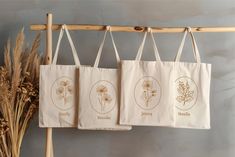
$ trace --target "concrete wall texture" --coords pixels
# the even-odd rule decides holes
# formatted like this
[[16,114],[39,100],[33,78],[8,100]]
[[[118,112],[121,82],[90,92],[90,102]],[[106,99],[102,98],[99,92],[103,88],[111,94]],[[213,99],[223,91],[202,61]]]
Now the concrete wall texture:
[[[94,157],[173,157],[233,157],[235,154],[235,55],[235,33],[195,33],[203,62],[212,63],[211,104],[211,130],[200,130],[178,129],[159,127],[134,127],[132,131],[124,132],[90,131],[82,131],[75,129],[54,129],[54,141],[55,157]],[[231,0],[116,0],[51,0],[47,1],[43,0],[0,0],[0,46],[1,50],[0,55],[0,64],[3,64],[3,47],[9,37],[13,39],[21,28],[24,26],[27,40],[28,42],[35,36],[36,32],[30,31],[29,25],[35,23],[45,23],[46,19],[46,13],[51,12],[54,16],[53,23],[82,24],[134,25],[151,26],[164,26],[168,27],[179,26],[235,26],[235,1]],[[104,32],[88,31],[71,31],[82,64],[93,64]],[[22,147],[22,157],[43,157],[45,148],[45,129],[38,128],[38,119],[36,115],[24,139]],[[121,59],[133,59],[136,54],[144,33],[132,33],[114,32],[114,36]],[[168,34],[155,34],[160,54],[163,60],[172,61],[176,53],[183,33],[176,33]],[[101,62],[101,67],[113,67],[116,63],[111,42],[107,40]],[[70,50],[67,40],[63,40],[59,59],[59,63],[64,64],[73,63],[72,55],[67,54]],[[192,49],[189,40],[187,40],[182,60],[193,61]],[[152,61],[153,55],[152,47],[148,39],[144,52],[145,52],[143,59]],[[42,39],[41,52],[43,52],[45,47],[45,33],[42,31]],[[53,33],[53,47],[54,49],[58,35],[58,31]]]

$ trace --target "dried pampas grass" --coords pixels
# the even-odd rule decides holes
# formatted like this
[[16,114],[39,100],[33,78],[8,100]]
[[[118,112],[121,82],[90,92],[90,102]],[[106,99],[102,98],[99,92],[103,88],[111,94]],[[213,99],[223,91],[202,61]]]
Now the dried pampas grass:
[[39,67],[41,62],[41,58],[38,54],[38,50],[40,42],[40,35],[37,35],[35,39],[31,48],[24,48],[25,37],[22,29],[16,38],[15,46],[11,52],[11,48],[10,41],[8,41],[4,49],[4,65],[0,67],[0,137],[0,157],[20,157],[20,151],[21,143],[30,121],[37,110],[38,106],[39,96]]

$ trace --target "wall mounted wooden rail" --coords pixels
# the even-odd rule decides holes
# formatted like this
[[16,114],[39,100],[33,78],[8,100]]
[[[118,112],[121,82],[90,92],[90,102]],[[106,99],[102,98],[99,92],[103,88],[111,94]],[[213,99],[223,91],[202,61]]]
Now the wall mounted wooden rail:
[[[73,24],[67,24],[68,29],[71,30],[84,30],[97,31],[101,31],[105,30],[106,26],[107,25],[95,25],[81,24],[77,25]],[[235,32],[235,27],[191,27],[192,32]],[[148,27],[140,26],[111,26],[112,30],[112,31],[125,32],[143,32],[148,29],[146,28]],[[185,29],[185,27],[151,27],[153,32],[164,33],[172,33],[183,32]],[[36,24],[30,26],[31,30],[39,31],[42,30],[47,30],[47,25],[45,24]],[[53,24],[51,27],[52,30],[58,30],[61,28],[62,24]]]

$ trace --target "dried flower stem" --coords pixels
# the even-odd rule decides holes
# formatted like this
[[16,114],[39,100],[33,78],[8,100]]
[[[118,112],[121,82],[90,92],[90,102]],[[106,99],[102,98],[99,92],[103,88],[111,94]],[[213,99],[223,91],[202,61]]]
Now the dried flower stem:
[[39,95],[38,88],[39,82],[39,66],[41,62],[41,58],[38,54],[38,49],[40,41],[40,37],[41,36],[37,35],[31,48],[24,48],[24,35],[23,30],[17,35],[15,47],[14,46],[12,56],[11,54],[11,47],[9,40],[5,48],[4,61],[5,65],[0,67],[0,136],[1,134],[0,143],[0,157],[20,157],[20,149],[24,135],[34,114],[37,110]]

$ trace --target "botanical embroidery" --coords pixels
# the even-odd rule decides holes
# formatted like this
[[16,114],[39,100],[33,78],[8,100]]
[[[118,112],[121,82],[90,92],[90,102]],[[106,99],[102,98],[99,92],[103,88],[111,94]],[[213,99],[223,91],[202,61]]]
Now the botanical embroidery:
[[154,89],[153,85],[153,81],[148,80],[144,80],[142,85],[143,89],[143,97],[146,107],[150,106],[149,105],[149,102],[153,100],[151,99],[157,95],[157,93],[156,89]]
[[178,84],[177,91],[179,95],[176,98],[176,99],[178,102],[183,104],[184,106],[188,101],[188,103],[192,101],[193,100],[194,92],[191,88],[188,82],[189,81],[182,82],[184,81],[179,81]]
[[159,104],[161,97],[161,87],[157,79],[151,76],[145,76],[141,78],[136,82],[136,84],[134,88],[134,98],[136,103],[140,108],[145,110],[149,110],[149,111],[153,109]]
[[68,101],[69,95],[70,97],[73,93],[73,91],[72,86],[71,86],[69,81],[67,80],[62,80],[59,82],[59,86],[56,90],[56,94],[60,97],[59,98],[63,100],[64,105],[66,105]]
[[[175,104],[176,108],[182,111],[186,111],[191,109],[197,102],[198,94],[198,87],[195,81],[191,78],[187,76],[181,76],[176,79],[175,82],[174,87],[175,85],[175,92],[176,94],[175,101],[176,99]],[[182,114],[181,115],[182,117]]]
[[105,111],[105,107],[111,103],[112,102],[112,98],[111,95],[108,94],[108,88],[104,85],[99,85],[96,89],[96,91],[98,95],[98,100],[101,107],[101,112]]
[[64,76],[61,77],[56,79],[53,83],[51,87],[51,91],[50,94],[52,102],[60,111],[64,111],[69,109],[75,106],[75,102],[74,91],[74,80],[68,77]]
[[[117,90],[114,83],[111,82],[107,80],[99,80],[93,84],[90,90],[89,96],[90,104],[93,110],[99,114],[106,114],[105,117],[106,117],[108,113],[112,111],[115,107],[117,102],[116,97],[117,99]],[[98,115],[98,116],[100,120],[101,115]],[[103,118],[103,115],[102,116]]]
[[58,118],[56,119],[58,120],[57,124],[61,127],[70,127],[74,125],[75,102],[74,91],[74,83],[75,81],[69,77],[65,76],[60,76],[62,77],[59,77],[52,83],[50,94],[51,100],[54,106],[52,106],[58,108],[56,109],[51,108],[51,109],[58,113],[57,114]]

